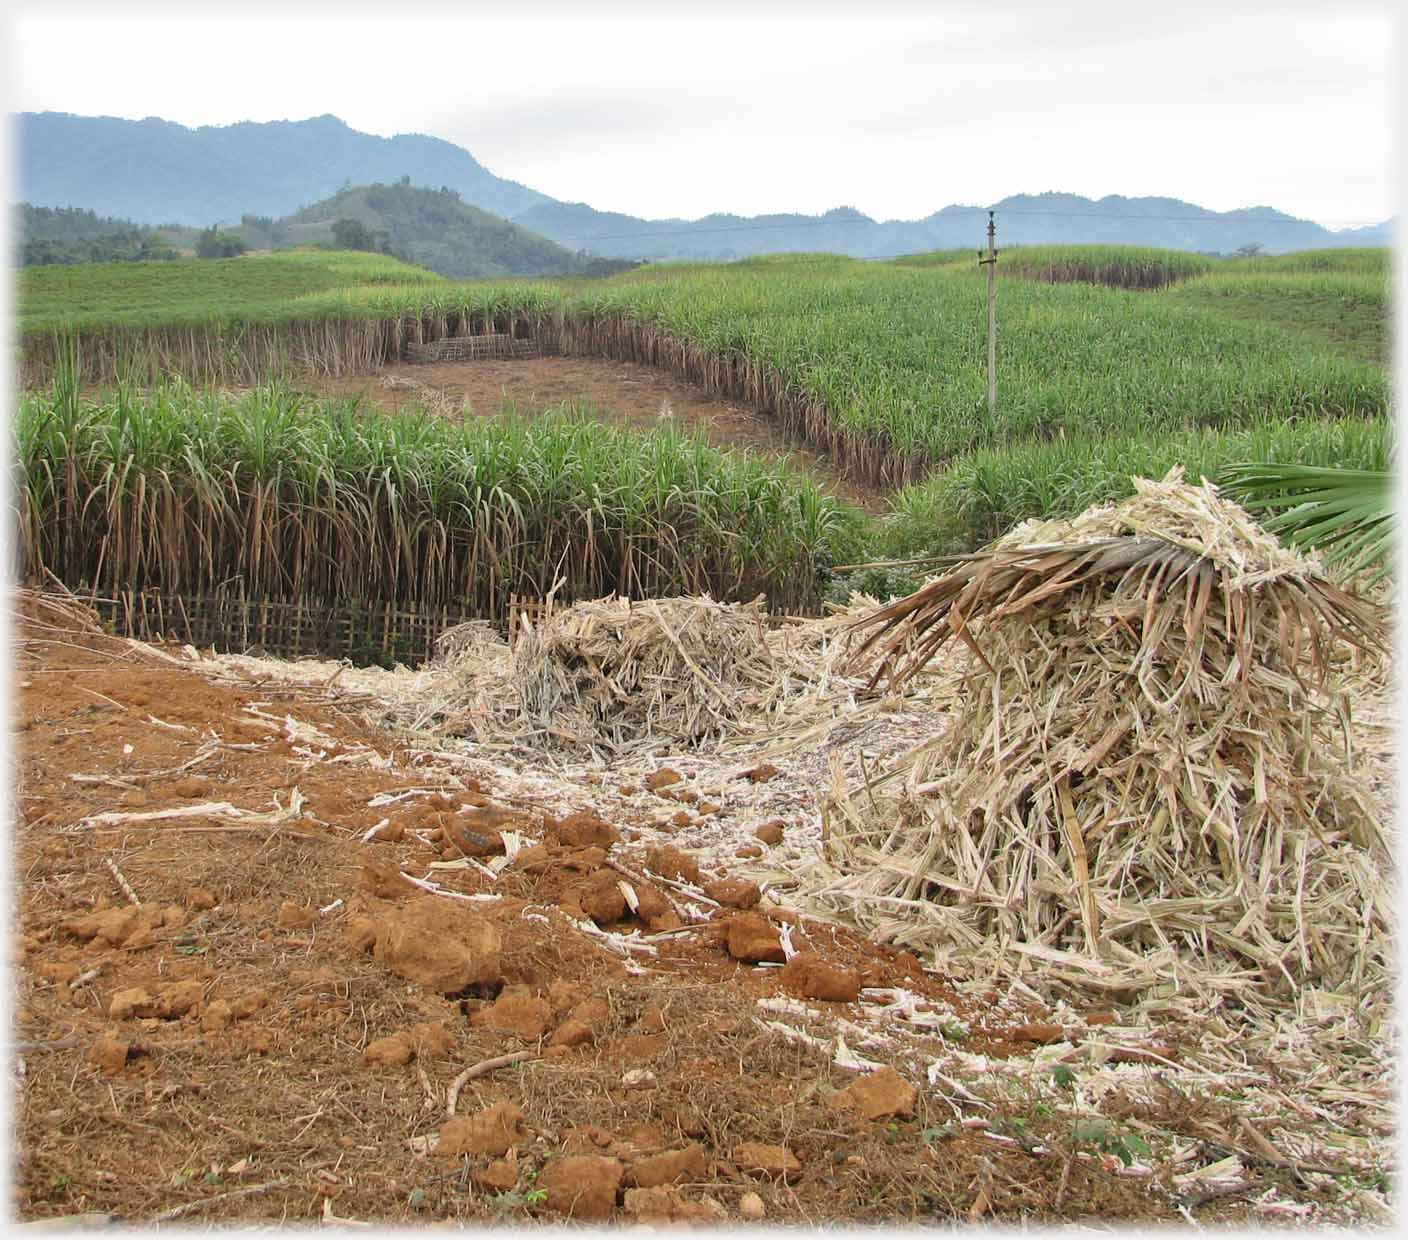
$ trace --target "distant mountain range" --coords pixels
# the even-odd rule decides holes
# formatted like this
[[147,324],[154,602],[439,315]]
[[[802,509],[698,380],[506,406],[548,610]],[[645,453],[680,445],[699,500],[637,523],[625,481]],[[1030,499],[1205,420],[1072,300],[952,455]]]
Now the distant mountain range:
[[[949,206],[916,221],[876,221],[851,208],[838,208],[820,216],[774,215],[749,218],[716,214],[697,220],[651,220],[595,210],[583,204],[543,202],[515,215],[515,222],[565,245],[615,257],[731,259],[782,251],[824,251],[872,259],[933,250],[981,247],[984,243],[988,207]],[[1000,246],[1047,244],[1124,244],[1227,254],[1247,244],[1259,244],[1269,253],[1348,246],[1381,246],[1393,244],[1393,221],[1367,228],[1337,232],[1266,207],[1219,213],[1172,198],[1108,196],[1097,201],[1071,194],[1015,195],[993,204]]]
[[194,225],[237,222],[244,214],[278,217],[325,198],[348,184],[394,182],[407,175],[415,185],[458,190],[467,203],[507,218],[549,198],[535,191],[491,174],[460,146],[422,135],[401,135],[388,139],[357,132],[330,114],[298,122],[283,121],[189,128],[153,117],[140,121],[46,112],[18,114],[17,121],[16,198],[38,206],[78,206],[147,224],[180,223]]
[[[951,205],[918,220],[877,221],[845,206],[818,216],[783,214],[753,217],[711,215],[695,220],[652,220],[561,201],[490,173],[465,149],[425,135],[401,135],[388,139],[357,132],[335,117],[190,129],[155,117],[137,121],[46,112],[19,114],[16,198],[38,206],[79,207],[148,224],[235,222],[247,215],[281,218],[348,188],[378,182],[457,191],[463,201],[567,247],[618,259],[727,259],[774,252],[823,251],[869,258],[947,248],[978,248],[983,242],[987,207]],[[1062,193],[1012,196],[995,205],[1000,245],[1121,243],[1224,254],[1253,243],[1270,252],[1393,243],[1393,220],[1364,229],[1333,231],[1264,206],[1219,213],[1173,198],[1088,198]]]

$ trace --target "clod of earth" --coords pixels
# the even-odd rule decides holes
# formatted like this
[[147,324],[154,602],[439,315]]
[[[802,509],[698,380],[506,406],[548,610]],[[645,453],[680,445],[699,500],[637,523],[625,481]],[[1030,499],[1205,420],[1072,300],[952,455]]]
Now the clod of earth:
[[780,844],[783,840],[785,824],[780,820],[773,820],[758,827],[755,832],[755,837],[763,843],[771,847]]
[[394,900],[417,894],[419,889],[392,866],[371,859],[363,860],[361,875],[361,885],[368,894],[376,898]]
[[499,981],[501,940],[498,930],[481,916],[450,901],[427,894],[385,915],[377,935],[373,956],[393,972],[441,995],[458,993],[473,985]]
[[153,997],[144,989],[137,986],[120,990],[114,993],[110,1001],[107,1014],[113,1020],[123,1020],[132,1017],[147,1017],[154,1014],[155,1008]]
[[374,918],[362,916],[349,919],[343,930],[343,939],[353,952],[365,952],[371,950],[375,945],[379,931],[377,923]]
[[1179,1055],[1177,1048],[1165,1045],[1146,1047],[1115,1047],[1107,1052],[1106,1062],[1117,1063],[1142,1063],[1159,1064],[1165,1061],[1178,1061]]
[[110,1076],[120,1073],[126,1064],[131,1044],[120,1040],[110,1033],[106,1031],[94,1041],[87,1053],[87,1059],[100,1069],[103,1075]]
[[35,970],[37,976],[54,982],[58,985],[66,985],[78,977],[82,971],[80,966],[69,961],[41,961]]
[[645,782],[646,787],[652,791],[658,791],[679,783],[683,777],[676,771],[671,768],[666,767],[647,775]]
[[1061,1041],[1067,1037],[1065,1031],[1060,1025],[1048,1023],[1027,1023],[1015,1026],[1006,1031],[1006,1036],[1014,1041],[1026,1041],[1046,1045]]
[[786,960],[778,932],[767,919],[758,914],[744,913],[735,916],[728,920],[726,935],[727,950],[734,959],[750,962],[781,962]]
[[104,909],[63,923],[63,929],[78,938],[85,940],[96,940],[113,947],[128,945],[141,932],[163,925],[164,911],[153,904],[145,904]]
[[606,1049],[611,1058],[615,1061],[643,1062],[656,1058],[669,1048],[669,1040],[661,1034],[636,1034],[620,1038],[610,1043]]
[[582,847],[593,846],[608,849],[620,839],[619,832],[596,815],[588,812],[578,812],[564,819],[556,825],[557,838],[562,845],[570,847]]
[[282,929],[304,929],[316,923],[318,915],[316,909],[308,906],[301,906],[291,901],[286,901],[281,904],[275,924]]
[[231,1016],[236,1020],[246,1019],[270,1004],[272,997],[267,989],[260,988],[243,995],[231,1005]]
[[361,1061],[364,1066],[382,1065],[389,1066],[402,1066],[417,1057],[427,1058],[447,1054],[454,1049],[455,1043],[451,1034],[439,1023],[423,1023],[370,1042],[362,1053]]
[[631,1125],[624,1134],[624,1139],[633,1152],[631,1156],[637,1158],[642,1154],[663,1149],[667,1143],[664,1132],[660,1125],[647,1121],[640,1121]]
[[655,848],[647,852],[646,865],[649,870],[663,878],[698,883],[701,879],[697,861],[687,854],[673,848]]
[[624,895],[620,889],[618,876],[612,871],[601,868],[564,891],[561,901],[563,909],[580,921],[585,916],[600,925],[605,925],[618,921],[626,915],[627,905]]
[[470,1115],[453,1117],[442,1126],[433,1154],[455,1157],[465,1154],[501,1157],[526,1138],[521,1108],[514,1103],[501,1102]]
[[198,1008],[202,1001],[204,990],[202,982],[194,978],[171,983],[159,989],[157,996],[157,1015],[164,1019],[173,1019],[181,1017]]
[[412,1045],[417,1055],[423,1058],[430,1058],[448,1055],[454,1051],[456,1046],[455,1038],[441,1021],[418,1023],[409,1031]]
[[655,885],[648,883],[631,883],[637,898],[637,914],[652,932],[658,932],[678,928],[682,923],[678,915],[665,896]]
[[210,793],[212,786],[210,780],[197,776],[187,776],[173,781],[167,785],[167,789],[172,795],[184,799],[193,800],[205,797]]
[[522,849],[516,856],[512,868],[530,875],[542,874],[552,867],[554,860],[554,853],[545,846],[535,844]]
[[361,1062],[364,1066],[401,1066],[410,1062],[415,1053],[409,1037],[406,1032],[402,1031],[373,1041],[368,1044],[362,1053]]
[[577,1155],[561,1158],[549,1164],[539,1177],[538,1186],[546,1192],[545,1206],[551,1211],[576,1219],[597,1220],[608,1218],[612,1213],[625,1169],[618,1159],[593,1155]]
[[859,1078],[845,1089],[834,1095],[831,1101],[833,1106],[855,1110],[866,1119],[875,1119],[912,1114],[917,1095],[916,1089],[901,1077],[893,1068],[886,1066]]
[[625,1181],[630,1187],[649,1188],[680,1182],[685,1179],[700,1179],[705,1175],[706,1161],[703,1148],[697,1143],[692,1143],[683,1149],[666,1152],[638,1159],[629,1165],[625,1174]]
[[548,1041],[549,1048],[571,1048],[592,1042],[594,1038],[592,1027],[580,1020],[568,1019],[558,1027]]
[[441,828],[446,844],[444,852],[451,856],[483,857],[501,854],[505,851],[502,835],[498,832],[480,827],[478,818],[469,812],[458,818],[445,817]]
[[703,887],[704,894],[723,907],[745,910],[756,906],[761,897],[760,889],[756,884],[748,880],[733,878],[723,878],[706,883]]
[[715,1199],[706,1196],[696,1201],[688,1200],[678,1189],[663,1186],[650,1188],[631,1188],[624,1193],[623,1203],[626,1213],[643,1223],[662,1222],[718,1222],[726,1217],[727,1212]]
[[781,970],[780,979],[783,988],[792,994],[802,998],[839,1002],[854,1002],[858,1000],[861,986],[860,974],[855,970],[839,968],[826,963],[814,953],[802,952],[793,957]]
[[549,984],[543,997],[547,1000],[557,1017],[569,1012],[579,1001],[580,989],[561,978],[556,978]]
[[558,861],[562,868],[582,873],[590,873],[605,864],[607,854],[601,847],[589,846],[561,855]]
[[591,997],[580,1002],[570,1010],[569,1017],[585,1024],[596,1032],[612,1017],[610,1007],[606,1000],[599,997]]
[[487,1167],[471,1172],[471,1179],[477,1186],[493,1192],[510,1192],[517,1186],[519,1171],[517,1162],[502,1158],[498,1158],[489,1163]]
[[802,1164],[794,1154],[783,1146],[746,1142],[735,1147],[731,1159],[745,1174],[765,1176],[769,1178],[787,1180],[800,1173]]
[[599,1150],[614,1150],[617,1146],[616,1137],[610,1132],[596,1124],[581,1124],[564,1129],[560,1135],[563,1149],[567,1154],[587,1153]]
[[216,999],[207,1005],[201,1017],[200,1026],[203,1032],[217,1032],[227,1027],[232,1023],[234,1018],[232,1008],[229,1002],[223,999]]
[[553,1012],[548,1002],[531,994],[526,987],[514,986],[505,989],[491,1006],[475,1011],[470,1019],[470,1025],[512,1034],[526,1041],[535,1041],[542,1037],[553,1021]]

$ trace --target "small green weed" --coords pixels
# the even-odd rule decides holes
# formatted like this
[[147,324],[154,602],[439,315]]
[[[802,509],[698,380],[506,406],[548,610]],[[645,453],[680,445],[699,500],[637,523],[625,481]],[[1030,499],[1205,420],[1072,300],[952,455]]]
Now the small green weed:
[[1153,1151],[1144,1139],[1135,1134],[1121,1131],[1108,1121],[1100,1118],[1077,1120],[1072,1130],[1072,1139],[1077,1144],[1090,1144],[1102,1152],[1114,1155],[1126,1166],[1131,1165],[1136,1157],[1149,1157]]
[[545,1189],[532,1189],[524,1192],[514,1191],[497,1194],[489,1198],[488,1204],[498,1218],[519,1210],[533,1212],[540,1208],[548,1196]]

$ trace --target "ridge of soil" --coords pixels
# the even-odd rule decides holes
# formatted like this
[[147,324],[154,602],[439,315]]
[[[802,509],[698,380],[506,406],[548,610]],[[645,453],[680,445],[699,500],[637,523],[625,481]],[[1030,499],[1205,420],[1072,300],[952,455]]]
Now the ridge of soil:
[[[189,1221],[522,1221],[568,1217],[639,1221],[977,1221],[1354,1219],[1371,1209],[1332,1177],[1261,1160],[1249,1185],[1184,1182],[1099,1136],[1082,1137],[1051,1104],[1052,1051],[1100,1045],[1122,1032],[1117,1010],[1051,1013],[1019,992],[959,988],[907,954],[787,910],[706,857],[697,878],[718,900],[696,899],[689,854],[651,848],[647,821],[534,805],[415,740],[371,729],[351,708],[308,689],[211,679],[172,655],[101,634],[30,595],[22,600],[13,720],[18,769],[15,1078],[18,1149],[12,1208],[24,1220],[84,1214],[137,1223],[186,1207]],[[1111,1132],[1173,1135],[1198,1156],[1183,1169],[1224,1159],[1240,1114],[1234,1101],[1155,1085],[1181,1057],[1183,1031],[1163,1028],[1119,1043],[1131,1080],[1154,1090],[1159,1106],[1117,1093],[1102,1110]],[[497,965],[454,991],[432,989],[394,949],[394,927],[423,927],[406,941],[419,961],[445,967],[461,921],[499,940]],[[1015,1066],[1017,1091],[982,1097],[981,1072],[956,1080],[954,1063]],[[748,960],[746,937],[768,949],[788,939],[806,967]],[[455,1085],[465,1067],[523,1052],[529,1055]],[[888,1005],[898,994],[929,1020],[900,1020]],[[807,997],[839,978],[855,997]]]

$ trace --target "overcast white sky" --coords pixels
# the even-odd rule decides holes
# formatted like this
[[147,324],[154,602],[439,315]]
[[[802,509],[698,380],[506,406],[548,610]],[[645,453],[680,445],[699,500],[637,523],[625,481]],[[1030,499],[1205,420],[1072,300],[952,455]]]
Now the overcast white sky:
[[1175,196],[1216,210],[1267,204],[1333,226],[1380,221],[1398,210],[1399,5],[1371,0],[1045,2],[1041,0],[814,3],[542,4],[306,3],[116,4],[19,0],[8,11],[8,109],[169,119],[190,126],[335,114],[354,128],[381,135],[420,131],[463,145],[492,171],[564,200],[651,217],[856,207],[877,218],[917,218],[949,203],[982,204],[1019,191]]

